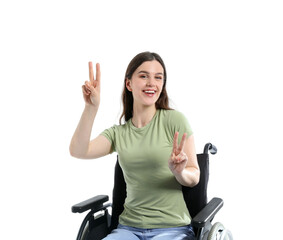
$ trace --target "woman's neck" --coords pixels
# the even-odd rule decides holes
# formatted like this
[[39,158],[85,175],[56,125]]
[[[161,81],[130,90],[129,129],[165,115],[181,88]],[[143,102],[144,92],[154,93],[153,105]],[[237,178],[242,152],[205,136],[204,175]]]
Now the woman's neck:
[[155,105],[149,106],[136,106],[134,103],[133,109],[133,113],[132,122],[135,127],[140,128],[145,126],[151,121],[154,116],[156,112],[156,108]]

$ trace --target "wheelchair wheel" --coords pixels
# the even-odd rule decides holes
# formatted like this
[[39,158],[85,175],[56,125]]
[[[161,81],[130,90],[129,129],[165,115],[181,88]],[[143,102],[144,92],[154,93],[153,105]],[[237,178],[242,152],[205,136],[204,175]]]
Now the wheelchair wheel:
[[232,234],[228,229],[224,229],[221,235],[221,236],[220,240],[233,240],[233,238]]
[[226,230],[222,223],[217,222],[217,223],[214,224],[209,232],[207,240],[233,240],[233,237],[231,232],[227,229]]
[[80,240],[85,240],[87,236],[89,233],[89,223],[87,223],[83,231],[82,236]]
[[214,224],[211,229],[208,235],[208,236],[207,240],[219,240],[225,228],[224,227],[220,222],[218,222]]

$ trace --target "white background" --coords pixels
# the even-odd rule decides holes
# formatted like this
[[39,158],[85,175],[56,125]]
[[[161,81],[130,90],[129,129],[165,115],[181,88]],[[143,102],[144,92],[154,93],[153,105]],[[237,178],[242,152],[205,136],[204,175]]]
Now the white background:
[[197,150],[201,153],[206,142],[211,142],[219,148],[218,154],[210,158],[211,172],[209,186],[209,198],[216,196],[224,199],[224,205],[214,221],[220,221],[233,232],[235,239],[279,239],[281,235],[282,195],[281,185],[282,179],[282,93],[283,39],[282,28],[283,18],[281,1],[240,1],[160,1],[149,0],[137,1],[52,1],[14,1],[0,2],[0,22],[1,30],[0,45],[1,163],[0,170],[1,198],[0,225],[1,239],[74,239],[84,215],[70,213],[72,205],[98,194],[112,194],[113,168],[116,158],[116,153],[98,160],[86,161],[71,158],[68,148],[70,140],[78,122],[84,106],[80,87],[88,77],[88,61],[100,62],[102,74],[101,105],[93,128],[93,137],[112,125],[117,124],[121,109],[120,101],[124,74],[129,61],[138,53],[147,50],[159,53],[165,62],[168,73],[168,91],[172,106],[186,115],[194,130]]

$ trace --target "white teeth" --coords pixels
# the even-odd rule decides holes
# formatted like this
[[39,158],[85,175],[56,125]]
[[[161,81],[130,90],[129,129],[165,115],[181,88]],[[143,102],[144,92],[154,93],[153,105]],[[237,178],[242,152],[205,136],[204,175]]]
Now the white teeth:
[[145,91],[143,92],[150,93],[155,93],[155,91]]

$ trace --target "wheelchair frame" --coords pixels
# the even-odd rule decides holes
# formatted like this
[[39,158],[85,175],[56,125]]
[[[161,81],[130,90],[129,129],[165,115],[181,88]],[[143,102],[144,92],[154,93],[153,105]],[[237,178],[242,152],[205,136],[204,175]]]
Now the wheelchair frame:
[[[212,221],[217,212],[222,208],[224,203],[221,198],[214,198],[207,203],[207,187],[209,175],[209,153],[213,154],[217,154],[217,148],[210,143],[207,143],[202,154],[197,154],[198,161],[201,173],[199,184],[192,188],[182,186],[183,195],[192,219],[191,224],[193,226],[197,240],[212,240],[216,239],[233,240],[231,232],[225,228],[221,223],[216,223],[212,226]],[[72,213],[82,213],[89,210],[82,223],[77,236],[77,240],[100,240],[110,233],[113,229],[117,227],[119,216],[123,210],[123,206],[126,196],[126,187],[122,171],[117,158],[117,162],[115,168],[115,175],[113,193],[113,199],[112,204],[108,202],[110,197],[106,195],[99,195],[74,205],[72,208]],[[108,208],[112,206],[112,215],[109,215]]]

